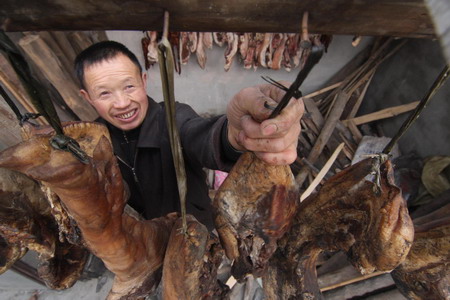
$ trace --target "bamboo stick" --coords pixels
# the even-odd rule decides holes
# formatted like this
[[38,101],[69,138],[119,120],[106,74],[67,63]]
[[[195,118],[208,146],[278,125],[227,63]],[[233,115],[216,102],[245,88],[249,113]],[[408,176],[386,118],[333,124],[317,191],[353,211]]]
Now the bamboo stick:
[[407,104],[391,107],[372,113],[361,116],[343,121],[343,122],[347,127],[354,125],[359,125],[379,120],[396,116],[403,113],[413,110],[417,107],[419,101],[415,101]]
[[336,83],[329,86],[321,89],[317,91],[311,93],[304,96],[302,97],[305,98],[312,98],[319,95],[334,89],[340,87],[342,85],[342,81],[337,83]]
[[308,197],[314,190],[319,184],[327,173],[337,158],[337,157],[344,147],[344,143],[341,143],[335,150],[328,160],[324,166],[317,175],[312,182],[301,196],[299,201],[302,201]]

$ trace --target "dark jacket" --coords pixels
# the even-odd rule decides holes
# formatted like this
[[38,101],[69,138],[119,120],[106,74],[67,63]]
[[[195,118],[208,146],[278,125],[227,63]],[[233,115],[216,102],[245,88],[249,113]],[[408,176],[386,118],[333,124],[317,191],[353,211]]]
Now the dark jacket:
[[[147,115],[139,129],[125,132],[101,120],[100,121],[108,126],[111,135],[115,153],[119,160],[119,164],[123,178],[128,184],[131,193],[131,197],[128,203],[147,219],[158,217],[174,211],[180,211],[179,197],[176,177],[170,145],[163,102],[157,103],[149,97],[149,105]],[[180,135],[184,157],[187,179],[187,212],[194,215],[197,219],[208,227],[212,229],[211,205],[203,167],[215,170],[229,171],[232,165],[239,155],[230,145],[226,136],[227,121],[225,115],[211,118],[203,118],[197,115],[191,107],[185,104],[176,103],[176,120]]]

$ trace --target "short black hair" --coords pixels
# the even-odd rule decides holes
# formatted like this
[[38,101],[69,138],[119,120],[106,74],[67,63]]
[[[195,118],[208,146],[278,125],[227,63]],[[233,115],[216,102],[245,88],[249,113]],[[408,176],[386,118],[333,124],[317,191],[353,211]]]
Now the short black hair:
[[118,42],[112,41],[102,41],[94,44],[90,46],[77,55],[74,64],[75,72],[81,88],[85,89],[84,78],[84,68],[92,65],[115,57],[120,54],[127,56],[138,68],[140,72],[142,72],[142,68],[137,58],[127,47],[122,44]]

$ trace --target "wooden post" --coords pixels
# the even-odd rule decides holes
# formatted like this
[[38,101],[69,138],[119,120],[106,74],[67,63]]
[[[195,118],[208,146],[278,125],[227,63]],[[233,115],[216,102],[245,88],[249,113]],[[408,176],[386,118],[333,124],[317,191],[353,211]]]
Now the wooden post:
[[79,94],[78,88],[68,75],[63,71],[61,63],[41,37],[37,35],[30,35],[23,38],[18,43],[25,52],[41,70],[44,75],[53,85],[59,92],[66,103],[81,120],[91,121],[97,118],[97,114],[95,111]]

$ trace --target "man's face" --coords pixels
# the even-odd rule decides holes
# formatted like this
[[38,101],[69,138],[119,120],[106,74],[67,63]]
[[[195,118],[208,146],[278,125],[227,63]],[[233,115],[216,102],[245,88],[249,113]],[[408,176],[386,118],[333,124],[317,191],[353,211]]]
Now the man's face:
[[138,68],[127,56],[120,54],[115,57],[89,66],[84,68],[84,78],[86,90],[81,90],[82,96],[93,105],[101,117],[116,127],[126,131],[136,128],[142,123],[146,115],[148,107],[148,101],[146,93],[146,73],[140,73]]

